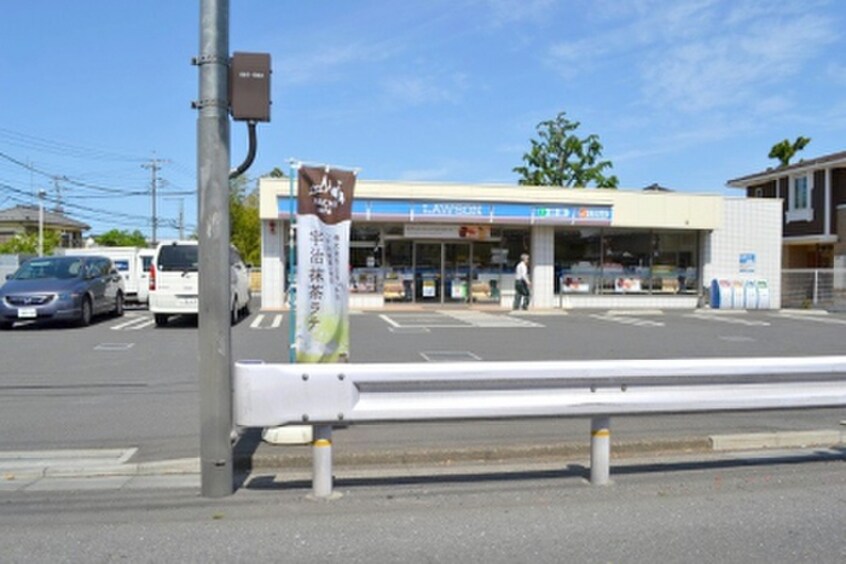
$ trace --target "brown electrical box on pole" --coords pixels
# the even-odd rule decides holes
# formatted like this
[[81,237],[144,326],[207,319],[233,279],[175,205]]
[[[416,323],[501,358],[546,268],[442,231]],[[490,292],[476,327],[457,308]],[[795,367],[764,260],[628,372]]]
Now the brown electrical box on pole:
[[233,120],[245,121],[270,122],[270,82],[271,64],[270,55],[266,53],[242,53],[236,52],[231,57],[229,86],[230,90],[230,109]]

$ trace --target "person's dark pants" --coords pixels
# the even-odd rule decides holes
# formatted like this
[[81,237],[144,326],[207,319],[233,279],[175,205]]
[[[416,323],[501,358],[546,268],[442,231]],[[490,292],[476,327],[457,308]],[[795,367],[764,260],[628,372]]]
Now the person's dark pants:
[[527,310],[530,299],[530,293],[525,281],[515,281],[515,292],[513,304],[513,309],[515,310],[520,309]]

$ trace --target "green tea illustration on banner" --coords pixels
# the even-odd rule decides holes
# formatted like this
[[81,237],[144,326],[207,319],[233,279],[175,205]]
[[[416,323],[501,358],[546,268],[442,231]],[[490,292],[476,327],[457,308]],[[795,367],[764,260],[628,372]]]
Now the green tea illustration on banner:
[[320,167],[308,167],[302,166],[298,173],[297,254],[296,350],[296,362],[303,363],[347,362],[349,358],[349,247],[352,203],[356,177],[354,172]]

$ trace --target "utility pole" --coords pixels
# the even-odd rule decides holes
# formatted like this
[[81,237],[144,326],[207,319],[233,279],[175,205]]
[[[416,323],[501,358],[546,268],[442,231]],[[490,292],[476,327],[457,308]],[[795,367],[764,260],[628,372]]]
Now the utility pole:
[[42,257],[44,252],[44,199],[47,193],[42,189],[38,189],[39,207],[39,217],[38,240],[38,247],[37,251],[39,257]]
[[197,168],[199,211],[199,315],[198,319],[199,363],[201,494],[205,497],[221,497],[231,495],[234,490],[233,453],[231,438],[233,427],[232,400],[232,362],[230,312],[229,232],[230,222],[228,202],[230,154],[229,93],[229,0],[201,0],[200,27],[200,53],[194,62],[199,68],[199,99],[193,106],[198,109],[197,136],[198,155]]
[[158,224],[157,207],[157,196],[158,172],[162,163],[167,162],[161,159],[151,158],[149,163],[141,165],[143,168],[151,170],[151,184],[152,206],[152,235],[151,239],[154,246],[157,244],[157,228]]
[[54,187],[56,195],[56,204],[53,210],[57,213],[63,213],[61,194],[61,187],[59,183],[60,181],[65,179],[65,177],[53,176]]
[[184,219],[184,198],[180,197],[166,197],[163,199],[170,200],[179,200],[179,210],[178,215],[177,226],[179,233],[179,239],[184,241],[184,228],[185,224]]

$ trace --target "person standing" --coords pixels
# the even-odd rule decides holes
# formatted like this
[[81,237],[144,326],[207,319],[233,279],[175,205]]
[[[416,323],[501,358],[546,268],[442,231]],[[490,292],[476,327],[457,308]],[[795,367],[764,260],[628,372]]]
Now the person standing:
[[529,278],[528,272],[529,254],[523,253],[520,258],[521,260],[517,265],[515,271],[515,292],[513,306],[514,310],[520,309],[527,310],[530,299],[530,294],[531,282]]

